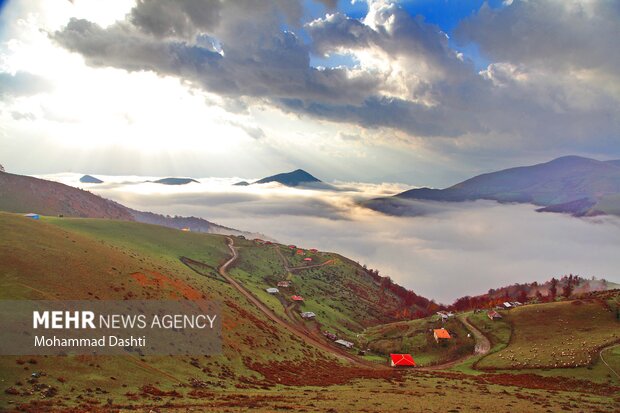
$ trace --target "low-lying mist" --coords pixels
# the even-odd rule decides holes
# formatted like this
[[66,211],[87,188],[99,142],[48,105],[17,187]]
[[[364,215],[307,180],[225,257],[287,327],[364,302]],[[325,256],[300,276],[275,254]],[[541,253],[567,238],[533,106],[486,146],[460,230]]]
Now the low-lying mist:
[[163,214],[199,216],[222,225],[248,231],[263,233],[281,242],[337,252],[377,270],[417,293],[444,303],[452,302],[456,297],[483,293],[490,289],[517,282],[543,281],[555,276],[571,273],[620,281],[620,219],[612,217],[578,218],[557,214],[537,213],[533,205],[509,205],[486,201],[459,203],[420,202],[419,209],[424,214],[418,217],[391,217],[359,206],[359,202],[373,197],[391,195],[407,188],[397,184],[336,183],[340,191],[304,190],[271,185],[232,186],[241,179],[202,179],[200,184],[169,186],[151,183],[136,183],[148,178],[124,177],[102,177],[107,183],[96,185],[80,184],[76,174],[45,177],[86,189],[134,208]]

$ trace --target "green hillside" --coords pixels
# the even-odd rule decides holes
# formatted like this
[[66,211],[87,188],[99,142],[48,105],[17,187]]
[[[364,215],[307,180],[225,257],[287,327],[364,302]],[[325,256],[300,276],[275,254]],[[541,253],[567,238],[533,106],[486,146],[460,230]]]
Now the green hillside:
[[[43,217],[38,221],[14,214],[0,212],[0,297],[6,299],[191,299],[203,297],[222,302],[223,352],[216,356],[136,356],[0,357],[1,408],[10,411],[173,411],[246,411],[271,412],[280,410],[358,412],[367,408],[401,410],[404,395],[419,398],[427,411],[445,411],[446,404],[490,412],[500,403],[534,411],[568,411],[576,397],[587,411],[605,411],[616,402],[620,383],[600,361],[592,359],[591,365],[575,368],[520,369],[508,356],[532,354],[532,348],[542,348],[546,336],[553,335],[549,346],[579,357],[616,340],[617,322],[607,307],[615,305],[618,296],[612,291],[580,301],[533,305],[505,312],[504,323],[487,322],[480,314],[470,315],[470,320],[492,340],[493,351],[465,369],[450,363],[436,367],[453,371],[398,371],[386,367],[386,353],[411,352],[421,367],[461,359],[471,354],[474,341],[459,319],[451,319],[444,325],[454,337],[450,343],[436,344],[429,329],[441,326],[436,316],[420,320],[392,322],[403,301],[355,263],[336,254],[304,250],[303,256],[284,246],[234,238],[238,259],[221,275],[216,270],[232,256],[225,236],[194,233],[127,221]],[[338,348],[320,333],[327,329],[372,350],[364,359]],[[603,356],[611,368],[618,367],[620,356],[617,347],[608,347]],[[286,278],[292,285],[271,296],[264,289]],[[316,321],[302,321],[299,311],[315,311]],[[291,294],[303,295],[305,302],[293,304]],[[545,350],[537,353],[543,361],[552,355]],[[267,314],[250,297],[266,306]],[[372,405],[375,397],[381,397],[381,403]],[[239,284],[240,291],[225,275]]]
[[[36,357],[32,358],[0,357],[0,374],[8,383],[25,382],[32,371],[45,371],[58,388],[75,388],[73,398],[88,393],[87,388],[104,387],[111,398],[122,397],[128,386],[138,387],[156,383],[165,388],[197,378],[215,388],[262,387],[268,382],[260,370],[274,362],[284,362],[296,365],[314,360],[326,366],[341,364],[334,356],[306,343],[279,326],[272,323],[231,286],[216,279],[201,275],[182,264],[178,257],[188,256],[217,268],[229,255],[224,236],[196,234],[156,226],[120,221],[42,217],[39,222],[17,215],[0,212],[0,293],[3,299],[110,299],[205,298],[222,301],[223,335],[223,352],[220,356],[204,357],[146,357],[139,359],[132,356],[101,357],[94,363],[92,357]],[[55,379],[60,377],[69,384],[59,386]]]

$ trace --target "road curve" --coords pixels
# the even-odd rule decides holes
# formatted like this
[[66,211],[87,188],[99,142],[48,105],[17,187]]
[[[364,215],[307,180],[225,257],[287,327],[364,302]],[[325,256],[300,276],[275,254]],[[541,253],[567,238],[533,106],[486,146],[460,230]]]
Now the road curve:
[[599,351],[599,356],[602,362],[606,365],[608,369],[612,372],[620,379],[620,375],[611,367],[603,357],[603,353],[607,350],[608,350],[618,345],[619,344],[613,344],[604,348]]
[[489,352],[491,348],[491,344],[489,340],[483,333],[470,323],[466,316],[463,314],[458,317],[459,319],[465,326],[475,338],[476,343],[474,351],[474,355],[478,355],[485,354]]
[[461,363],[474,356],[488,353],[490,351],[491,345],[487,337],[467,320],[466,314],[462,314],[458,316],[458,318],[474,337],[476,343],[473,353],[455,360],[440,364],[419,368],[419,370],[429,371],[436,370],[445,370]]
[[330,346],[316,339],[292,324],[286,322],[271,311],[268,307],[230,276],[227,271],[228,267],[238,258],[238,254],[232,239],[227,236],[227,244],[232,254],[231,258],[219,267],[218,272],[223,277],[237,290],[261,311],[265,315],[270,319],[304,341],[317,347],[337,357],[348,361],[361,367],[368,368],[373,368],[374,366],[364,363],[358,360],[346,353],[338,351]]

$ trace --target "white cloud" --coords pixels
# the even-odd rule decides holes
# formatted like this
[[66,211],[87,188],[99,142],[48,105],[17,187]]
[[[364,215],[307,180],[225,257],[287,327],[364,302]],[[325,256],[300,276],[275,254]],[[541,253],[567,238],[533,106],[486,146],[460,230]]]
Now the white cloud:
[[[616,252],[620,241],[620,219],[611,217],[579,219],[564,215],[537,213],[532,205],[503,205],[486,201],[470,203],[420,203],[430,212],[426,217],[407,218],[386,216],[358,206],[358,200],[396,193],[406,188],[402,185],[386,184],[342,183],[337,186],[356,190],[338,192],[305,190],[286,188],[277,185],[241,187],[232,186],[239,178],[217,179],[201,179],[201,184],[172,187],[154,184],[118,184],[133,177],[103,177],[107,185],[89,185],[89,189],[133,207],[162,213],[201,216],[223,225],[266,234],[284,243],[293,243],[308,248],[314,247],[339,253],[376,269],[419,294],[447,303],[460,296],[484,293],[489,289],[518,282],[544,281],[552,277],[570,273],[604,278],[620,283],[620,258]],[[56,178],[75,185],[78,175],[67,175]]]

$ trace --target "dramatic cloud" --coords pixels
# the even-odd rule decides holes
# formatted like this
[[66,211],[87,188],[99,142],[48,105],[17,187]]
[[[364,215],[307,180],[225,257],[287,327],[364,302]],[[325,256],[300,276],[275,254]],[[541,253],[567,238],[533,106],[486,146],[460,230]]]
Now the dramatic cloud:
[[[485,293],[488,289],[518,282],[541,281],[567,273],[603,277],[616,282],[620,282],[620,258],[616,252],[620,241],[620,220],[611,217],[580,219],[564,215],[537,213],[532,205],[503,205],[488,201],[461,203],[418,202],[427,215],[413,218],[390,217],[357,206],[359,200],[401,191],[403,186],[347,183],[337,185],[354,191],[312,191],[287,188],[274,185],[242,187],[231,186],[239,179],[200,179],[201,183],[177,187],[121,182],[137,178],[103,177],[107,184],[87,186],[89,190],[136,208],[171,214],[203,216],[220,224],[266,234],[284,243],[293,243],[308,248],[314,247],[340,253],[372,268],[421,294],[447,303],[460,296]],[[85,186],[77,182],[79,174],[51,177],[73,185]]]
[[460,43],[472,42],[476,44],[495,61],[507,62],[539,66],[556,71],[568,71],[591,70],[613,77],[617,80],[620,76],[620,51],[617,40],[620,33],[620,2],[604,0],[582,1],[574,0],[551,0],[547,1],[515,1],[508,7],[493,9],[485,4],[476,15],[462,22],[455,34]]
[[[618,6],[611,2],[564,2],[516,1],[493,10],[485,4],[475,15],[461,23],[456,31],[459,44],[474,43],[494,62],[478,74],[473,61],[450,46],[449,37],[442,30],[389,1],[369,1],[367,15],[360,21],[337,11],[303,25],[303,5],[294,1],[266,1],[258,3],[182,0],[139,1],[125,19],[105,28],[86,20],[73,19],[52,37],[61,45],[84,56],[90,65],[119,67],[129,70],[147,70],[180,77],[209,91],[230,97],[250,97],[264,100],[287,111],[371,128],[384,127],[399,129],[415,137],[464,137],[462,149],[472,148],[472,137],[493,152],[505,135],[525,146],[535,143],[546,150],[559,144],[582,152],[589,141],[597,151],[610,150],[617,138],[620,108],[620,89],[617,84],[618,48],[613,45],[617,32]],[[316,68],[309,64],[313,53],[320,56],[343,55],[351,56],[357,65]],[[303,29],[311,40],[305,43],[295,32]],[[592,73],[604,74],[615,83],[611,85]]]

